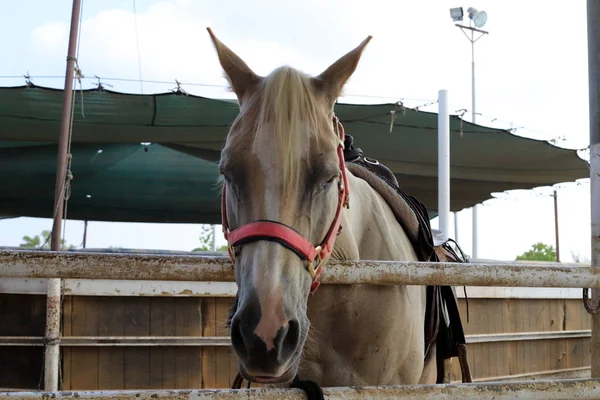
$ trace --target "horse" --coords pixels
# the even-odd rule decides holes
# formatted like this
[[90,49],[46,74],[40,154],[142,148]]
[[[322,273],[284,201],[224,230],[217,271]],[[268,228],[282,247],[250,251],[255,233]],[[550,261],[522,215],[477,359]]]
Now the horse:
[[223,232],[228,243],[238,289],[228,322],[232,346],[239,360],[239,375],[245,380],[270,387],[288,387],[298,375],[321,386],[361,386],[435,383],[438,370],[435,346],[426,346],[424,334],[427,296],[426,287],[413,285],[319,285],[319,275],[329,260],[395,260],[418,261],[417,251],[388,203],[371,185],[348,169],[343,157],[344,142],[343,127],[334,113],[334,104],[358,66],[360,59],[372,36],[338,59],[318,75],[312,76],[284,64],[265,76],[259,76],[233,51],[218,39],[211,28],[207,29],[225,77],[238,102],[239,112],[229,128],[218,165],[221,190]]

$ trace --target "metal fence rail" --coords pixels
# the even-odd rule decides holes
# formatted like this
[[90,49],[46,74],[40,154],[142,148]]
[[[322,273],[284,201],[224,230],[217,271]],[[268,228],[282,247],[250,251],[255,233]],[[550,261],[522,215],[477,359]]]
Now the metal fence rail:
[[[60,278],[102,280],[115,282],[119,280],[172,281],[182,282],[187,281],[218,283],[234,281],[234,270],[228,258],[222,257],[134,254],[97,254],[70,252],[50,252],[13,250],[0,252],[0,276],[15,278],[48,278],[47,317],[47,331],[43,342],[45,346],[45,389],[53,391],[58,390],[59,350],[61,346],[102,345],[135,346],[172,345],[176,343],[194,346],[215,345],[219,346],[228,345],[228,339],[206,338],[197,339],[181,338],[127,338],[123,337],[69,338],[60,336]],[[538,263],[527,265],[520,263],[475,263],[471,264],[387,261],[331,261],[323,273],[322,280],[325,284],[423,285],[535,287],[575,288],[600,286],[600,268],[572,264]],[[475,342],[522,340],[540,340],[541,335],[480,335],[471,339]],[[15,341],[25,345],[40,345],[40,338],[22,338]],[[551,335],[587,337],[591,334],[587,332],[564,332]],[[16,338],[5,338],[5,344],[14,343]],[[549,334],[540,334],[549,339]]]
[[[64,347],[87,346],[182,346],[205,347],[231,347],[231,338],[226,336],[202,336],[198,337],[186,336],[63,336],[58,339],[58,345]],[[477,343],[493,343],[502,342],[551,340],[585,338],[591,338],[591,330],[561,330],[546,332],[525,332],[482,334],[465,335],[466,344]],[[43,346],[47,343],[43,336],[0,336],[0,346]]]
[[[381,261],[358,260],[354,261],[341,261],[331,260],[324,269],[321,280],[323,284],[417,285],[486,286],[513,287],[600,288],[600,268],[571,264],[541,263],[524,265],[520,263],[468,263]],[[0,276],[10,278],[104,279],[113,280],[155,280],[178,281],[235,282],[234,269],[229,259],[225,257],[119,254],[96,254],[69,252],[2,251],[0,255]]]
[[[592,399],[600,399],[600,380],[592,379],[507,383],[494,383],[392,386],[322,388],[326,399],[335,400],[356,400],[368,398],[375,398],[381,400],[404,399],[408,400],[423,399],[434,400],[465,399],[470,398],[502,400],[528,399],[537,400]],[[298,389],[264,389],[220,390],[207,390],[123,391],[93,391],[45,393],[41,392],[14,392],[0,393],[0,399],[42,400],[57,399],[97,400],[205,400],[211,399],[220,400],[254,399],[267,400],[306,400],[306,394]]]

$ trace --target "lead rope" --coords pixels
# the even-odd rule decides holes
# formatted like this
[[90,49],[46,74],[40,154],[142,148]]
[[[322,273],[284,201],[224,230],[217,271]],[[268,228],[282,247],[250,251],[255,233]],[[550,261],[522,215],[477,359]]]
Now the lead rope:
[[[324,394],[321,387],[317,383],[313,381],[307,380],[300,380],[297,374],[289,387],[294,388],[301,389],[307,396],[308,400],[324,400]],[[238,372],[234,380],[231,389],[241,389],[243,378],[240,372]],[[251,383],[250,380],[247,385],[247,389],[250,389]]]
[[[243,381],[243,377],[242,377],[240,372],[238,372],[234,380],[231,388],[234,389],[241,389],[241,388]],[[249,380],[247,387],[247,389],[250,389],[251,383]]]

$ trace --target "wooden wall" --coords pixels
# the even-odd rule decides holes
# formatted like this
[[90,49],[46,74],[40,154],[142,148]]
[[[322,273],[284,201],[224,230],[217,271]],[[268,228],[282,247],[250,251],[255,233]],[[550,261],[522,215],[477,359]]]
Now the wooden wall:
[[[0,294],[0,336],[44,336],[46,307],[46,296],[42,295]],[[44,353],[43,347],[25,346],[12,346],[8,347],[0,347],[0,388],[13,389],[34,389],[43,388],[43,375]]]
[[[116,347],[65,347],[63,351],[64,390],[159,389],[230,388],[236,373],[236,359],[229,347],[200,347],[188,346]],[[227,336],[225,324],[231,298],[159,297],[78,297],[68,296],[64,304],[63,335],[69,336]]]
[[[237,371],[237,358],[229,347],[158,346],[148,347],[88,346],[84,347],[62,347],[62,374],[60,378],[61,390],[177,389],[214,388],[230,388]],[[63,300],[63,335],[70,336],[228,336],[225,323],[232,298],[67,296]],[[469,299],[470,322],[466,322],[466,302],[462,297],[459,301],[466,334],[574,330],[591,329],[591,320],[579,299]],[[495,377],[590,366],[590,338],[585,338],[468,344],[469,360],[474,380],[485,380]],[[45,296],[0,294],[0,314],[5,322],[0,324],[0,336],[43,336],[45,320]],[[0,347],[0,388],[24,388],[37,389],[42,381],[43,347]],[[454,359],[451,380],[461,380],[458,363]]]
[[[469,323],[467,323],[466,304],[465,299],[459,299],[460,310],[466,335],[499,333],[557,331],[564,330],[584,330],[591,329],[591,317],[584,309],[582,300],[574,299],[486,299],[469,299]],[[590,338],[570,338],[568,339],[536,340],[515,342],[473,343],[468,345],[469,362],[474,380],[486,380],[491,377],[502,377],[510,375],[525,375],[538,372],[590,366],[591,361],[590,346]],[[451,380],[461,380],[458,361],[454,359]]]

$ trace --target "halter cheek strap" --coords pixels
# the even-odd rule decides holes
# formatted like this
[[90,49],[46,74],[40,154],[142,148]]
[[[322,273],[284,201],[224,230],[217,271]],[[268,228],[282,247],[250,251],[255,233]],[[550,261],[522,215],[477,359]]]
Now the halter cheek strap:
[[229,231],[226,210],[226,189],[223,185],[221,208],[223,233],[228,243],[228,253],[233,263],[236,255],[234,248],[253,241],[264,240],[274,241],[289,249],[306,262],[306,267],[312,279],[310,294],[314,294],[320,284],[319,278],[323,268],[323,262],[332,252],[336,237],[341,229],[342,208],[349,208],[349,189],[343,152],[344,148],[344,129],[338,118],[334,116],[333,120],[336,133],[338,134],[339,144],[337,148],[337,152],[341,174],[341,178],[338,182],[338,202],[336,212],[331,225],[324,239],[318,246],[314,245],[295,230],[280,222],[265,220],[255,221],[241,226],[233,231]]

